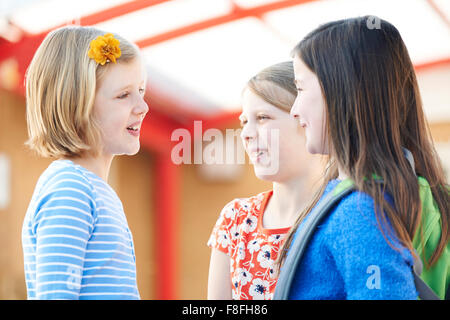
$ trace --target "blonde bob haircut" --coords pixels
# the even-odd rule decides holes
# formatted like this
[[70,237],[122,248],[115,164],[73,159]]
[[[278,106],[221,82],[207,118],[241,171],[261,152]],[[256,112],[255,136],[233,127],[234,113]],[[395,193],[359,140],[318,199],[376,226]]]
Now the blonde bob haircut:
[[[37,50],[26,73],[26,113],[29,138],[26,143],[31,149],[37,152],[40,156],[56,158],[67,157],[79,157],[87,153],[97,155],[101,133],[93,117],[93,108],[96,90],[112,61],[102,66],[87,56],[91,41],[106,32],[90,27],[79,27],[72,26],[56,29],[48,34]],[[115,38],[120,41],[121,56],[117,59],[117,63],[126,63],[131,61],[140,54],[137,46],[114,33]]]

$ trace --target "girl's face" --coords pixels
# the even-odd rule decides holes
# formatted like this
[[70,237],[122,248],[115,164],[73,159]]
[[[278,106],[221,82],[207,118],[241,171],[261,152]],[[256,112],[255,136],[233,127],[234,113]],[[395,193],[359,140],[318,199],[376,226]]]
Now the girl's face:
[[300,126],[305,128],[306,144],[307,150],[312,154],[329,154],[328,141],[326,133],[326,105],[318,78],[305,64],[296,54],[293,61],[295,77],[295,83],[298,90],[298,94],[290,113],[295,118],[300,122]]
[[261,98],[251,90],[247,88],[243,94],[243,99],[242,103],[243,109],[240,119],[242,127],[241,137],[246,151],[254,167],[255,174],[258,178],[275,182],[282,182],[300,175],[304,172],[305,167],[303,161],[305,159],[304,146],[304,136],[302,130],[295,119],[290,117],[289,113],[278,108],[267,102]]
[[146,80],[146,74],[140,58],[136,58],[131,61],[124,63],[110,64],[97,90],[93,110],[95,118],[100,127],[102,135],[101,154],[106,155],[119,155],[124,154],[131,155],[135,154],[139,151],[140,145],[139,138],[141,125],[145,116],[148,111],[148,107],[144,99]]

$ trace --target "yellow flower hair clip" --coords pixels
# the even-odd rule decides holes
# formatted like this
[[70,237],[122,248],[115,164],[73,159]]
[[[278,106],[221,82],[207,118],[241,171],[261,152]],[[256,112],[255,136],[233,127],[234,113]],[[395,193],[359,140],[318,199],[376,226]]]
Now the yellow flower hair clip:
[[111,61],[116,63],[116,59],[121,56],[120,43],[117,39],[114,38],[113,34],[109,33],[98,37],[90,42],[90,49],[88,53],[89,58],[93,59],[98,63],[102,65],[106,63]]

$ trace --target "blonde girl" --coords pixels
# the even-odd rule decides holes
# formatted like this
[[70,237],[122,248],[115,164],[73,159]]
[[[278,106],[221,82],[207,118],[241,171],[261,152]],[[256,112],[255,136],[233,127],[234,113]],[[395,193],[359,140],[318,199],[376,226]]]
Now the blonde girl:
[[124,154],[133,155],[140,149],[139,134],[141,124],[148,110],[144,97],[146,78],[144,66],[137,47],[119,36],[88,27],[64,27],[48,34],[35,54],[26,74],[27,119],[29,135],[28,146],[42,156],[54,159],[38,180],[23,223],[22,238],[28,299],[140,299],[136,278],[136,267],[133,240],[120,199],[107,182],[113,156]]
[[241,137],[246,151],[254,168],[255,175],[259,178],[273,183],[273,189],[248,198],[241,198],[233,200],[224,207],[215,226],[208,243],[212,250],[209,273],[208,292],[208,299],[237,299],[241,300],[260,299],[271,299],[277,280],[273,266],[286,234],[296,219],[308,195],[308,186],[312,159],[308,158],[303,150],[304,138],[303,131],[295,120],[288,115],[296,95],[292,62],[288,61],[274,65],[263,70],[250,80],[243,92],[241,121],[242,129]]

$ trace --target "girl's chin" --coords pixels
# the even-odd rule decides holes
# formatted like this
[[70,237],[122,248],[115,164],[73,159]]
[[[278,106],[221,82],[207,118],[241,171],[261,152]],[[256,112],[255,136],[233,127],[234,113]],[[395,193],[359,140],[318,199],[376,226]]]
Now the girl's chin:
[[279,176],[279,169],[280,169],[278,165],[273,165],[271,164],[267,166],[263,166],[258,164],[252,166],[254,167],[254,172],[256,177],[262,180],[273,181],[278,181],[277,177]]
[[134,155],[138,153],[140,149],[140,145],[138,142],[138,144],[131,146],[126,147],[128,148],[123,148],[123,149],[119,151],[114,153],[114,155],[126,155],[130,156]]
[[320,151],[318,148],[307,147],[309,148],[307,148],[308,152],[309,153],[315,155],[327,155],[329,154],[327,150],[323,150],[323,149],[322,147]]
[[128,152],[127,155],[136,155],[139,151],[140,150],[140,146],[139,146],[135,148],[131,149],[133,150],[130,150],[129,154]]
[[326,141],[324,146],[323,143],[313,143],[312,141],[308,141],[307,139],[305,146],[308,153],[316,155],[328,155],[329,153],[328,148],[326,143]]

